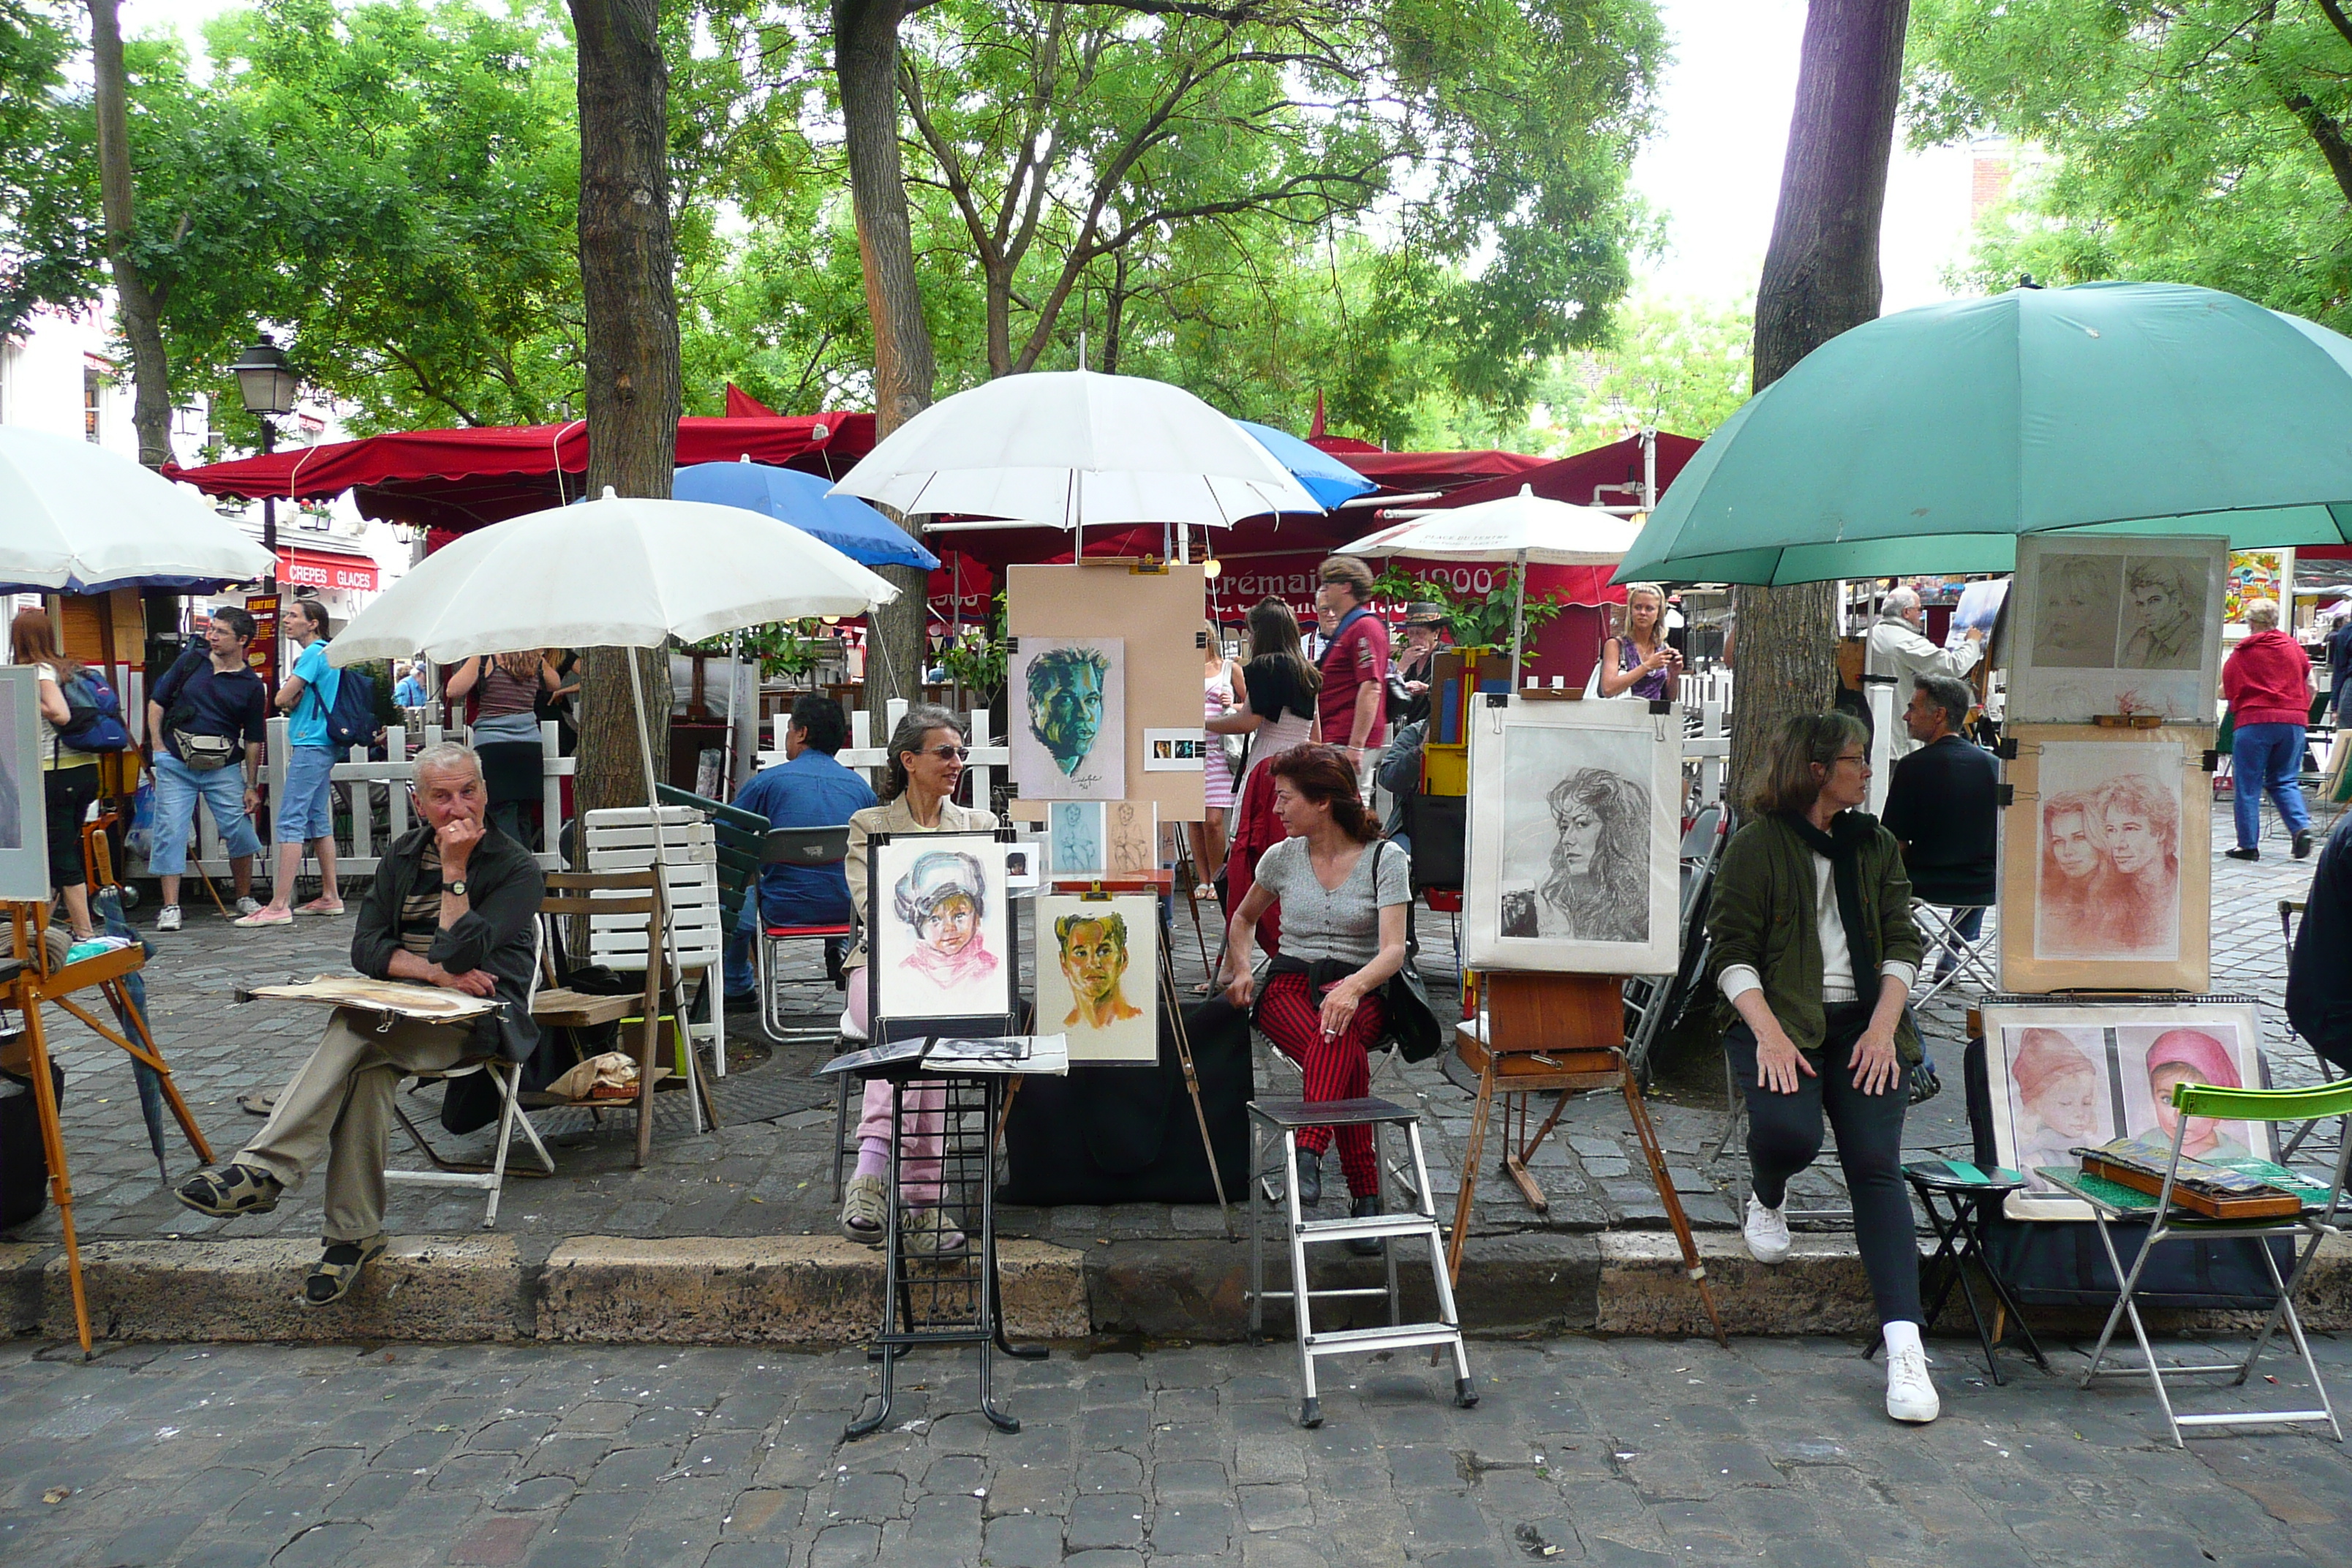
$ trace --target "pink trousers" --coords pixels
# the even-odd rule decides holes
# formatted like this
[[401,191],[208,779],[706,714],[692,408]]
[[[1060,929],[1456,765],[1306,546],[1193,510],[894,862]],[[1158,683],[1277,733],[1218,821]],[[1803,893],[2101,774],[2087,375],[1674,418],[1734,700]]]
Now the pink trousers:
[[[940,1156],[944,1123],[945,1088],[934,1083],[919,1082],[907,1086],[901,1115],[903,1140],[899,1153],[900,1202],[912,1206],[936,1206],[940,1200]],[[891,1134],[893,1087],[887,1081],[870,1079],[866,1082],[856,1136],[861,1145],[869,1139],[887,1143]],[[867,1026],[867,988],[859,969],[848,971],[847,1010],[853,1028],[862,1036]]]

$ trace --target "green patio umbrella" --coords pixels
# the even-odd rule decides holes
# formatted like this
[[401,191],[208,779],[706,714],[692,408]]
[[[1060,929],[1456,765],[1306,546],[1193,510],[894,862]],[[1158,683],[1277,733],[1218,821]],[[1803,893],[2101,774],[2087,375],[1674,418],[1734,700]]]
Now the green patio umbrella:
[[1912,310],[1861,325],[1825,343],[1729,417],[1676,478],[1619,569],[1615,579],[1784,584],[1904,574],[2006,572],[2020,533],[2074,530],[2137,534],[2227,534],[2235,549],[2340,543],[2352,537],[2352,339],[2220,291],[2168,283],[2104,283],[2031,289]]

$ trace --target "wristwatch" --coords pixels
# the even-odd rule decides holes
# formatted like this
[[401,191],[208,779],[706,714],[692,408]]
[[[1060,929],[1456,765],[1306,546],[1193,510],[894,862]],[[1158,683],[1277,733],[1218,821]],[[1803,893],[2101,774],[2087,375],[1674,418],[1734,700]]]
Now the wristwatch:
[[461,898],[467,897],[467,884],[463,879],[451,881],[445,881],[443,891]]

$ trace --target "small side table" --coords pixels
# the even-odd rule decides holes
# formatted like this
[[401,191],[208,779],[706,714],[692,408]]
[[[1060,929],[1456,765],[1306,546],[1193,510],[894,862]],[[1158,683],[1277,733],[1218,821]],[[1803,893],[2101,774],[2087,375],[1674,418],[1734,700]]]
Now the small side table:
[[[1916,1193],[1938,1239],[1938,1247],[1923,1267],[1923,1296],[1925,1278],[1939,1268],[1946,1270],[1924,1315],[1930,1324],[1939,1316],[1957,1281],[1968,1306],[1995,1385],[2005,1382],[1995,1357],[1997,1344],[2007,1339],[2006,1324],[2012,1322],[2027,1353],[2045,1373],[2051,1369],[2018,1304],[1987,1258],[1985,1224],[1987,1207],[2028,1186],[2028,1180],[2018,1172],[1998,1167],[1984,1169],[1960,1160],[1931,1159],[1905,1163],[1903,1173]],[[1975,1289],[1968,1280],[1966,1265],[1973,1260],[2005,1314],[2004,1331],[1999,1342],[1989,1330]]]

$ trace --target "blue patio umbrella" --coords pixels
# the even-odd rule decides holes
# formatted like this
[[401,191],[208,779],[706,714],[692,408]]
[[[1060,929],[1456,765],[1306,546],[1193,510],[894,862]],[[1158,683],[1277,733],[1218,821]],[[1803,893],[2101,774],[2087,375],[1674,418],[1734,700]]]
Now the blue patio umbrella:
[[1245,420],[1234,421],[1297,479],[1302,488],[1328,510],[1355,497],[1372,492],[1379,485],[1307,442],[1272,426]]
[[690,466],[676,470],[673,499],[742,508],[785,521],[838,550],[863,565],[903,564],[933,571],[940,563],[936,556],[872,506],[850,495],[828,495],[832,481],[797,470],[752,462],[714,462]]

